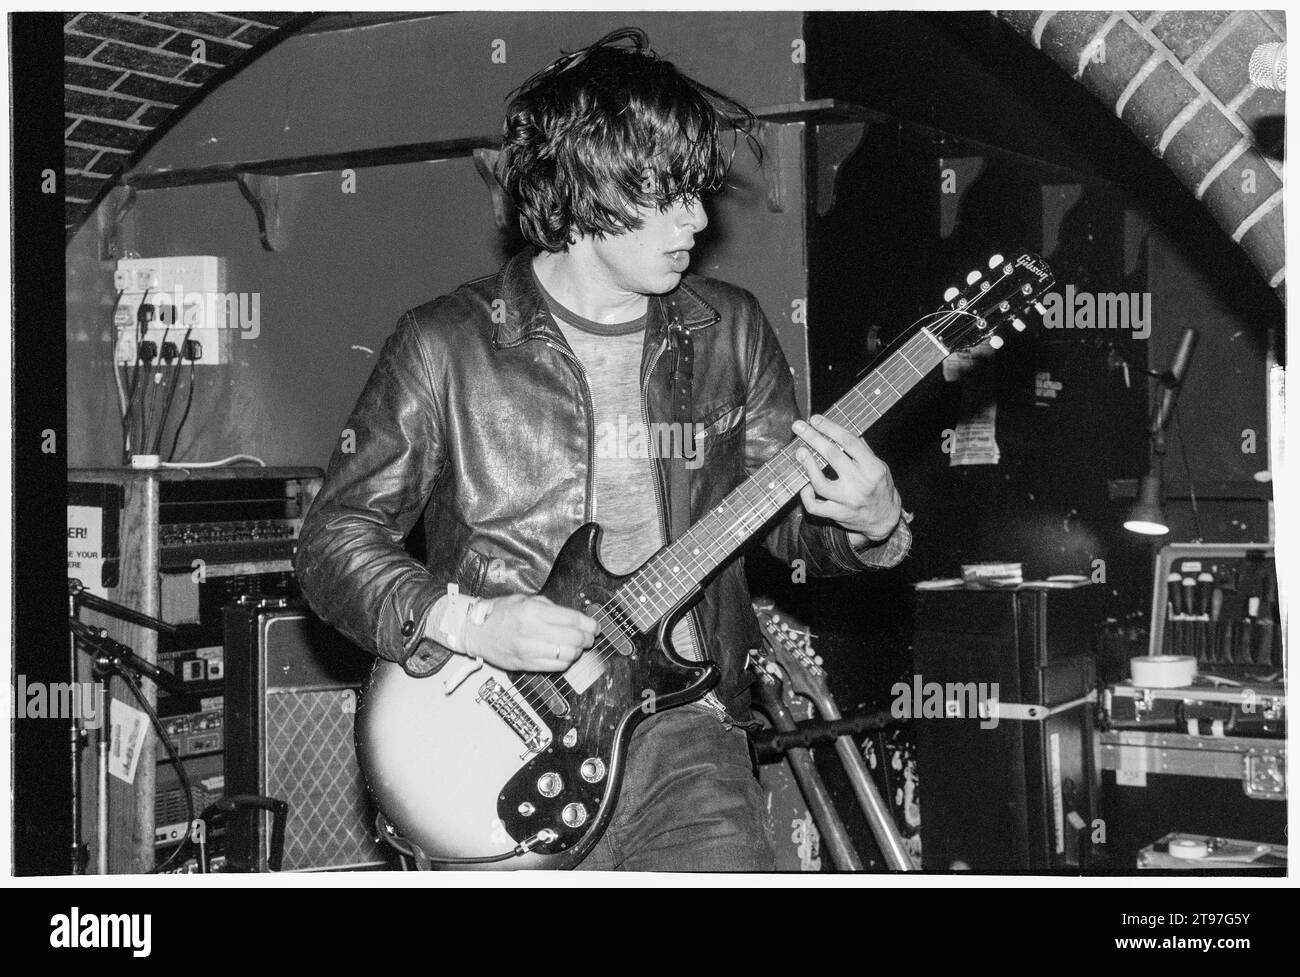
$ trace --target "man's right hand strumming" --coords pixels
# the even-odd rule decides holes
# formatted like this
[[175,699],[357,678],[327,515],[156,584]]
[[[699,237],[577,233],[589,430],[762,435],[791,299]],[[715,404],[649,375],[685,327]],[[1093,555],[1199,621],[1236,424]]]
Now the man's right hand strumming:
[[559,605],[543,596],[515,594],[492,599],[492,609],[482,624],[466,623],[464,631],[464,653],[474,657],[479,657],[496,667],[508,671],[557,672],[565,670],[593,643],[599,630],[597,622],[582,613]]

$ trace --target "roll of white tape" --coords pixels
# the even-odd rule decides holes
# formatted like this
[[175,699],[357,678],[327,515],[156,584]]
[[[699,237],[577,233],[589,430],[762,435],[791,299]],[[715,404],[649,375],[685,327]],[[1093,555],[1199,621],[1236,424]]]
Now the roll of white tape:
[[1173,857],[1183,859],[1197,859],[1207,857],[1209,853],[1209,847],[1205,841],[1189,838],[1174,838],[1168,842],[1169,854]]
[[1140,687],[1159,688],[1182,688],[1192,684],[1197,674],[1197,663],[1195,658],[1187,656],[1156,655],[1158,656],[1141,656],[1130,659],[1130,667],[1133,684]]

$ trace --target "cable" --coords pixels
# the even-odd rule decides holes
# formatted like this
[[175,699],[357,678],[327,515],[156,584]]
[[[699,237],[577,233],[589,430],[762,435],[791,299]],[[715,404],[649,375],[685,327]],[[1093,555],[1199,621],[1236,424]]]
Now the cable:
[[[148,453],[151,445],[156,438],[150,439],[150,432],[158,422],[157,407],[159,393],[158,389],[162,385],[165,372],[165,363],[162,357],[162,346],[166,341],[168,330],[164,330],[163,339],[160,343],[156,358],[152,362],[157,364],[155,373],[153,365],[150,366],[149,382],[147,387],[148,405],[143,415],[144,425],[140,447],[142,453]],[[165,415],[163,420],[165,424]]]
[[[126,421],[123,423],[126,430],[124,437],[124,460],[129,460],[131,439],[130,421],[135,410],[135,397],[137,392],[144,394],[139,388],[142,365],[146,376],[150,365],[140,357],[140,349],[148,330],[142,330],[143,320],[143,311],[150,291],[147,287],[142,294],[136,313],[136,361],[132,372]],[[145,445],[145,434],[143,424],[141,430],[140,447]],[[142,403],[140,413],[144,415],[145,409]]]
[[119,403],[119,417],[124,417],[126,409],[125,392],[116,363],[116,326],[115,319],[117,310],[120,305],[122,296],[126,293],[124,289],[117,292],[109,317],[109,332],[110,350],[109,363],[112,370]]
[[182,430],[188,418],[193,403],[195,380],[195,362],[191,360],[190,365],[188,389],[186,405],[174,433],[171,449],[166,460],[167,463],[171,463],[174,457]]
[[521,845],[517,846],[512,850],[488,856],[458,857],[445,857],[429,856],[422,853],[417,853],[411,844],[393,831],[384,830],[382,823],[382,814],[376,817],[376,826],[386,842],[403,856],[417,862],[422,859],[431,863],[450,865],[488,864],[505,861],[525,854],[530,850]]
[[136,396],[142,360],[140,360],[137,348],[137,355],[133,365],[127,395],[127,409],[122,421],[123,463],[129,462],[132,445],[132,421],[135,410]]
[[265,462],[258,457],[247,454],[236,454],[216,461],[204,462],[182,462],[178,463],[168,462],[160,463],[158,467],[174,469],[204,469],[221,467],[239,461],[245,461],[253,463],[261,467],[267,467]]
[[[117,335],[116,314],[126,289],[120,289],[116,294],[109,319],[109,339],[110,347],[108,360],[117,394],[122,458],[123,464],[129,459],[128,398],[116,358],[117,350]],[[132,387],[132,398],[134,392]]]
[[1181,413],[1175,411],[1175,423],[1187,479],[1196,537],[1194,542],[1200,542],[1204,538],[1201,525],[1198,504],[1194,487],[1187,449],[1183,434],[1181,422]]
[[[183,789],[187,805],[188,825],[192,828],[196,820],[196,813],[191,782],[188,773],[170,736],[168,736],[154,707],[146,699],[135,678],[127,670],[117,670],[116,674],[127,686],[148,716],[153,727],[167,752],[169,761],[175,768]],[[167,859],[153,870],[155,874],[165,871],[175,859],[188,846],[191,831],[187,830],[184,836]]]
[[[183,365],[183,344],[181,353],[174,364],[169,362],[171,377],[161,416],[152,446],[152,454],[160,454],[161,446],[164,437],[166,424],[172,408],[174,401],[177,384],[177,374]],[[166,333],[163,340],[166,345]]]

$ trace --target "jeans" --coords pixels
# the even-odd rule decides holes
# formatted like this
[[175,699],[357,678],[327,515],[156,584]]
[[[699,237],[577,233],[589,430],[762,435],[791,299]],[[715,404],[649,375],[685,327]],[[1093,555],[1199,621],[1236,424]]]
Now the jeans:
[[609,827],[592,851],[575,867],[580,870],[738,872],[775,871],[773,843],[765,826],[763,793],[753,773],[746,736],[738,726],[727,730],[713,713],[694,703],[652,715],[637,728],[631,739],[623,784]]

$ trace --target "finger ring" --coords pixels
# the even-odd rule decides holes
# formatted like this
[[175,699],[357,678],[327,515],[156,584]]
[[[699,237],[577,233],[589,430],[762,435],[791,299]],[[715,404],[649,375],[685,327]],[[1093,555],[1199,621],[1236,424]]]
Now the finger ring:
[[562,645],[557,645],[556,654],[555,656],[558,661],[561,657],[562,649]]

